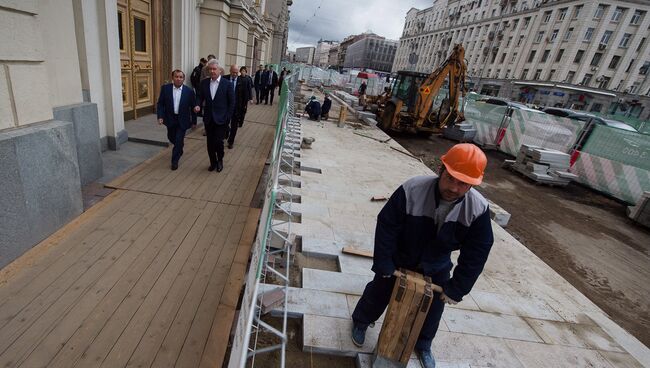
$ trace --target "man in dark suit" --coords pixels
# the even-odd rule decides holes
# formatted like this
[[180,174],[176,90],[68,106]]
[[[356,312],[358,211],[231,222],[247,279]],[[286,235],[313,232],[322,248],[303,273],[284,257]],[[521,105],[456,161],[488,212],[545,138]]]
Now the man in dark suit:
[[235,103],[234,92],[230,81],[220,76],[220,67],[217,59],[209,60],[207,66],[209,71],[210,77],[201,81],[198,104],[195,108],[195,112],[199,112],[203,107],[203,121],[206,129],[207,147],[210,163],[209,171],[215,170],[220,173],[223,169],[224,146],[223,141],[227,135],[228,125],[233,114]]
[[233,147],[238,128],[242,126],[247,110],[247,105],[252,99],[252,87],[250,79],[246,74],[246,67],[238,69],[237,65],[231,65],[230,70],[230,74],[228,78],[233,86],[232,86],[235,96],[235,109],[230,122],[230,129],[228,137],[228,148],[232,149]]
[[261,100],[265,102],[265,104],[267,103],[268,99],[268,95],[269,73],[268,65],[265,65],[263,70],[262,71],[260,79],[261,96]]
[[261,80],[263,72],[264,72],[262,64],[260,64],[254,76],[254,85],[256,97],[256,104],[259,104],[262,94],[262,85]]
[[273,105],[274,91],[275,88],[278,84],[278,76],[276,72],[269,66],[266,72],[268,76],[264,79],[266,82],[265,86],[266,88],[264,96],[264,102],[266,105],[270,97],[270,105]]
[[184,72],[180,70],[175,70],[171,73],[173,82],[162,86],[157,104],[157,110],[158,124],[166,126],[168,139],[173,146],[171,161],[171,170],[177,170],[179,160],[183,153],[184,137],[187,129],[196,127],[196,120],[194,116],[193,109],[196,104],[195,93],[191,88],[183,85],[185,78]]

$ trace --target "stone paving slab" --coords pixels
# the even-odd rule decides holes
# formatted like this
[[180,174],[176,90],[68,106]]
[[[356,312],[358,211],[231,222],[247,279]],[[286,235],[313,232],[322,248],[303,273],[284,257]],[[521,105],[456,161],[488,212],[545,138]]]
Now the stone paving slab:
[[306,289],[310,289],[356,295],[361,295],[367,283],[372,280],[372,276],[348,274],[337,272],[303,268],[302,272],[302,287]]
[[[302,288],[289,287],[288,300],[287,308],[289,315],[293,318],[301,317],[306,314],[318,315],[330,317],[345,318],[351,318],[351,313],[348,307],[348,302],[345,294]],[[261,284],[260,289],[261,293],[277,288],[279,285]],[[283,309],[280,307],[272,309],[272,313],[280,313]],[[319,303],[313,303],[316,299]]]
[[543,342],[542,338],[531,328],[523,318],[516,316],[501,315],[477,311],[466,310],[455,308],[447,308],[442,316],[451,332],[454,332],[479,335],[537,342]]

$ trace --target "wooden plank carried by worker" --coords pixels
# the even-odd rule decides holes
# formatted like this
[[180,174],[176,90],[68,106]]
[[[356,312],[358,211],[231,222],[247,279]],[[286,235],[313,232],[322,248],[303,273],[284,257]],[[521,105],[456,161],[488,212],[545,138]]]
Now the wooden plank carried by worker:
[[410,271],[400,272],[395,282],[391,298],[379,337],[377,346],[374,356],[375,366],[383,366],[406,367],[433,299],[433,291],[439,289],[437,285],[431,284],[431,280],[420,274]]
[[351,247],[347,246],[349,247],[343,247],[342,250],[343,253],[348,254],[360,256],[364,257],[373,258],[373,251]]

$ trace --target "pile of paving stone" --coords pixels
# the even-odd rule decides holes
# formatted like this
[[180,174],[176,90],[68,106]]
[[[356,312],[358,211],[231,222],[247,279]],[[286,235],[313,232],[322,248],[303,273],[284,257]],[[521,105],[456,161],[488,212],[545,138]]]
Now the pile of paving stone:
[[522,145],[518,154],[516,160],[505,160],[503,166],[511,169],[542,184],[565,186],[578,177],[568,171],[570,164],[570,155],[556,150],[530,145]]
[[465,123],[458,123],[453,125],[447,126],[443,129],[443,137],[456,141],[463,142],[469,142],[473,141],[474,137],[476,136],[477,130],[473,127],[471,123],[463,122]]

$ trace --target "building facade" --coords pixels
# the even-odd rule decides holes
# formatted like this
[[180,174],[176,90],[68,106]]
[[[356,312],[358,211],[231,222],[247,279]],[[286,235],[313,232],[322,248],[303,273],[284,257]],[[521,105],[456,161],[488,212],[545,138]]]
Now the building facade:
[[385,72],[390,72],[397,51],[398,41],[388,40],[383,37],[375,36],[367,36],[348,46],[343,66],[346,68],[361,69],[370,69],[374,71]]
[[318,40],[317,46],[315,51],[314,62],[313,64],[321,68],[327,68],[329,65],[329,50],[333,47],[338,45],[338,41],[324,40]]
[[[126,121],[153,113],[161,85],[170,81],[171,69],[182,69],[188,77],[200,58],[214,53],[221,64],[254,65],[271,62],[275,52],[284,56],[289,0],[158,0],[116,0],[96,1],[76,0],[22,1],[0,1],[0,36],[3,40],[0,47],[0,158],[2,165],[0,205],[0,268],[83,212],[81,188],[103,176],[102,151],[118,149],[129,138]],[[283,21],[277,24],[267,14],[279,14]],[[285,37],[275,37],[276,30]]]
[[339,44],[338,59],[338,64],[341,68],[344,64],[347,51],[347,47],[356,42],[366,37],[371,36],[382,38],[382,37],[370,32],[366,32],[368,33],[364,33],[356,35],[352,35],[345,37],[343,41]]
[[339,67],[339,57],[338,59],[339,53],[339,45],[334,45],[336,46],[331,47],[329,51],[328,60],[328,64],[330,68],[338,69]]
[[270,22],[266,23],[272,25],[272,47],[270,63],[279,65],[281,61],[286,61],[286,55],[288,36],[289,12],[289,8],[292,4],[292,0],[266,0],[267,4],[267,12]]
[[438,0],[429,8],[422,10],[412,9],[407,13],[403,32],[392,71],[407,70],[429,73],[444,61],[455,44],[462,43],[465,49],[470,84],[479,92],[544,106],[559,106],[605,113],[613,113],[625,109],[633,116],[645,118],[650,115],[650,49],[648,45],[650,34],[650,2],[641,0],[608,0],[600,1],[576,0]]
[[314,63],[315,47],[300,47],[302,48],[297,48],[295,52],[295,62],[300,63],[305,63],[311,65]]

